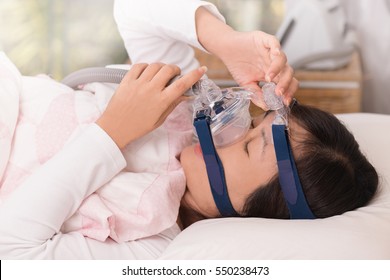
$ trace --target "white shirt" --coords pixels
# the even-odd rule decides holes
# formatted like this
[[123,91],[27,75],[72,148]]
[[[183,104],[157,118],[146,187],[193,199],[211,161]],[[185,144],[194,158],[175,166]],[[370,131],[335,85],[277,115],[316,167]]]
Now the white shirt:
[[[64,234],[60,232],[61,225],[76,211],[83,199],[106,183],[125,167],[126,162],[121,152],[109,136],[98,125],[92,124],[78,137],[68,144],[58,153],[28,178],[0,207],[0,259],[154,259],[158,258],[173,239],[180,231],[176,225],[157,235],[131,242],[119,243],[109,240],[102,242],[87,238],[76,232]],[[184,73],[198,66],[190,46],[202,48],[197,39],[195,23],[195,12],[199,6],[205,6],[223,21],[223,19],[214,6],[206,2],[194,0],[146,0],[141,1],[117,0],[115,4],[115,17],[120,33],[124,40],[126,48],[133,63],[158,61],[180,65]]]

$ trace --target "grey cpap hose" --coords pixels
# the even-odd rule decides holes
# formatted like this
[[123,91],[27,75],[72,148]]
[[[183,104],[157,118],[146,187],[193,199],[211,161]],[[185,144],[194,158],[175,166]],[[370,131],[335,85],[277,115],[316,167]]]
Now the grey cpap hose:
[[114,68],[98,67],[91,68],[87,68],[76,71],[70,74],[64,78],[61,82],[66,85],[74,89],[76,89],[81,85],[94,82],[101,82],[114,83],[119,84],[128,71],[128,70]]
[[[112,83],[119,84],[130,68],[126,70],[126,69],[115,68],[99,67],[94,67],[90,68],[87,68],[76,71],[70,74],[64,78],[61,82],[62,83],[74,89],[78,89],[82,85],[89,83],[95,82],[108,83]],[[195,94],[191,88],[184,93],[185,96],[192,96]],[[181,77],[181,75],[178,75],[170,80],[167,85],[169,85]]]

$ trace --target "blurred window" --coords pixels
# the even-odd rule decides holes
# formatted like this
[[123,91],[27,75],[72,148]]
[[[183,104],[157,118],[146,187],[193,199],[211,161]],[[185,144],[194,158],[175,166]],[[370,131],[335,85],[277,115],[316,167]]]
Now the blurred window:
[[283,19],[284,13],[284,0],[213,0],[208,1],[214,3],[225,17],[228,24],[240,31],[247,31],[260,30],[271,34],[275,34]]
[[[33,75],[41,73],[51,74],[55,79],[59,79],[76,70],[87,67],[102,66],[109,64],[125,63],[127,56],[113,17],[113,0],[0,0],[0,50],[4,50],[24,75]],[[268,33],[275,34],[283,18],[284,10],[283,0],[211,0],[221,11],[226,18],[228,24],[241,31],[246,31],[258,29]]]
[[98,66],[125,62],[127,56],[113,17],[113,0],[7,0],[0,0],[0,50],[4,50],[24,75],[33,75],[41,73],[51,74],[55,79],[60,79],[71,72],[85,67]]

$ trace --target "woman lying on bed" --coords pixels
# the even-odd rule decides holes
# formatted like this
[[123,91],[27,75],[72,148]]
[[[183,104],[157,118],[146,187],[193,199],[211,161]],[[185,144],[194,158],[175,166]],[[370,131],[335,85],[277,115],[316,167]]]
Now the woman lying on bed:
[[[237,33],[224,24],[214,6],[202,1],[164,1],[164,11],[169,4],[182,11],[172,22],[172,15],[160,13],[162,1],[117,1],[115,9],[118,26],[134,65],[120,85],[101,116],[96,120],[96,124],[88,124],[56,153],[47,153],[43,164],[36,169],[11,193],[0,207],[0,255],[2,259],[19,258],[101,258],[144,259],[157,258],[180,230],[176,223],[157,233],[132,241],[114,242],[112,235],[103,242],[72,229],[73,223],[67,228],[63,227],[84,205],[88,212],[94,212],[97,197],[114,208],[127,203],[127,194],[123,192],[114,198],[98,191],[112,189],[112,183],[127,178],[130,172],[122,173],[126,169],[141,173],[145,170],[136,166],[143,163],[128,161],[128,147],[137,142],[142,147],[147,141],[140,141],[151,135],[157,137],[168,134],[153,134],[164,121],[164,128],[185,133],[192,132],[187,126],[191,121],[192,114],[185,115],[186,107],[182,94],[204,75],[205,69],[198,67],[188,43],[216,54],[224,61],[240,85],[255,87],[259,80],[273,80],[278,84],[277,93],[284,93],[286,104],[292,105],[289,120],[289,135],[305,197],[315,217],[322,218],[340,214],[367,204],[375,193],[378,179],[374,169],[361,153],[354,138],[334,116],[291,102],[292,95],[297,86],[283,54],[274,49],[280,47],[273,37],[262,33]],[[280,188],[271,128],[276,113],[271,111],[253,121],[251,128],[243,139],[229,146],[217,150],[224,167],[230,201],[239,216],[290,218],[284,197]],[[180,154],[180,169],[185,175],[185,182],[182,186],[178,224],[186,226],[200,219],[221,217],[213,198],[203,158],[198,144],[191,146],[187,136],[179,135],[179,146],[185,147]],[[2,71],[6,90],[19,89],[20,78],[7,60]],[[165,209],[178,194],[168,191],[167,201],[153,197],[144,204],[151,204],[144,209],[162,209],[158,215],[163,219]],[[129,221],[119,215],[110,216],[117,228],[127,229],[126,221],[137,224],[139,220]],[[108,101],[110,94],[99,94],[101,85],[87,86],[99,98]],[[166,83],[181,72],[183,77],[168,87]],[[35,78],[23,78],[23,86],[34,85]],[[62,107],[54,107],[53,111],[63,117]],[[53,81],[42,78],[38,83],[48,83],[54,88]],[[88,98],[84,92],[78,92],[74,98]],[[181,67],[161,63],[145,64],[156,61],[177,64]],[[93,225],[97,222],[92,219],[82,221]],[[56,89],[63,89],[69,93],[69,88],[59,85]],[[143,189],[142,194],[154,195]],[[149,212],[141,211],[148,219]],[[244,52],[248,57],[237,57]],[[15,83],[6,83],[15,77]],[[179,206],[175,204],[177,214]]]

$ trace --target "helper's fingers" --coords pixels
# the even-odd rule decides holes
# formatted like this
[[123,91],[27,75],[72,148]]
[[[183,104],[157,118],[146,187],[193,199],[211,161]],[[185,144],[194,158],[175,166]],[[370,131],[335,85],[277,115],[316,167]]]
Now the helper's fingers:
[[263,45],[268,51],[269,58],[271,62],[270,66],[267,72],[266,73],[265,78],[267,82],[271,82],[279,73],[283,68],[287,61],[286,55],[281,50],[281,46],[279,41],[275,36],[264,33],[262,33],[262,38],[263,36],[262,43]]
[[299,83],[297,79],[293,78],[290,84],[288,89],[285,92],[283,102],[284,100],[284,104],[288,106],[291,102],[295,92],[297,91],[299,87]]
[[143,71],[139,78],[141,80],[147,82],[152,80],[156,75],[165,65],[166,64],[160,63],[152,63]]
[[190,72],[185,75],[184,75],[179,79],[175,81],[171,84],[165,89],[166,95],[166,97],[169,103],[171,103],[181,96],[191,87],[206,73],[207,69],[207,67],[203,66],[199,68]]
[[170,103],[166,109],[161,115],[158,121],[155,125],[155,127],[157,127],[161,125],[170,114],[177,106],[179,104],[183,101],[187,100],[190,97],[182,96],[180,97],[172,102],[173,103]]
[[[277,75],[283,70],[287,62],[287,59],[285,54],[279,50],[271,50],[270,57],[271,55],[271,63],[269,68],[266,74],[266,81],[268,82],[272,81],[275,77]],[[274,51],[274,54],[272,54],[272,51]]]
[[169,81],[174,77],[180,74],[181,72],[180,68],[177,65],[167,64],[163,66],[162,66],[160,70],[155,74],[151,81],[153,84],[157,86],[160,90],[164,89]]
[[260,87],[258,82],[257,81],[253,81],[255,82],[252,82],[241,85],[239,86],[242,86],[248,89],[253,92],[261,94],[260,93],[262,92],[261,87]]
[[124,78],[123,77],[124,82],[126,82],[138,79],[143,72],[148,66],[148,64],[144,63],[138,63],[140,64],[136,64],[132,65],[131,69],[127,72]]
[[291,67],[287,64],[285,64],[285,66],[282,70],[279,77],[275,91],[277,95],[283,95],[290,86],[291,83],[294,75],[294,71],[292,67]]
[[270,50],[271,54],[276,54],[280,53],[281,46],[279,41],[275,36],[262,32],[261,31],[259,36],[262,38],[262,42],[264,46]]

